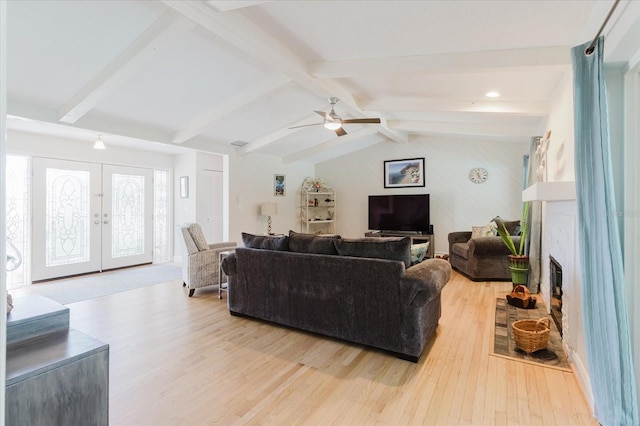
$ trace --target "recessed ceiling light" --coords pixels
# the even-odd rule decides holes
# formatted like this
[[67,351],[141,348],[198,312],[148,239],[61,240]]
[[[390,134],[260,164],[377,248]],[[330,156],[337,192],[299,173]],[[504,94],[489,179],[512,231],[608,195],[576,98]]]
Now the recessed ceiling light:
[[490,91],[485,94],[485,96],[491,98],[495,98],[500,97],[500,93],[494,91]]

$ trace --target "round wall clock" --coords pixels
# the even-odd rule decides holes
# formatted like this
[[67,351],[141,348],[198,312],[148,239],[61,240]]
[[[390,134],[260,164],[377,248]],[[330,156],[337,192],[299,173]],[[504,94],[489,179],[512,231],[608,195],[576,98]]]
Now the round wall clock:
[[482,183],[486,181],[488,177],[488,173],[486,169],[480,167],[476,167],[471,170],[469,174],[469,179],[474,183]]

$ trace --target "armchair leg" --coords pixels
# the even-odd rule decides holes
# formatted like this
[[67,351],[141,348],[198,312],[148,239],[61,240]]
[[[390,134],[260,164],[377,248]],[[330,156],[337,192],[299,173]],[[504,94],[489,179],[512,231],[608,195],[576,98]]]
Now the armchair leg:
[[192,297],[193,293],[194,295],[195,289],[190,289],[189,293],[189,297]]

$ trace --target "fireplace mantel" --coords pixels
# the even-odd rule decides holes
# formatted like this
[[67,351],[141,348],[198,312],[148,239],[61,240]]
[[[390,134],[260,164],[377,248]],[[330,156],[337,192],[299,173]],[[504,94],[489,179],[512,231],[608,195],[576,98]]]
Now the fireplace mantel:
[[574,181],[559,181],[555,182],[537,182],[522,191],[522,201],[555,201],[576,200],[576,190]]

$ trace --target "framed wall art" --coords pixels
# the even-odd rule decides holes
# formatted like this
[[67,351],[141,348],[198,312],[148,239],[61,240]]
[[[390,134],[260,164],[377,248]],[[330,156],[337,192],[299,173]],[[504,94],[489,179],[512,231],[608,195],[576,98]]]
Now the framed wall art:
[[180,179],[180,197],[183,198],[189,198],[189,177],[187,176],[181,176]]
[[281,174],[275,174],[274,177],[274,196],[285,196],[286,190],[286,180],[285,175]]
[[424,169],[425,163],[425,158],[414,158],[412,159],[405,159],[384,161],[384,188],[425,187]]

